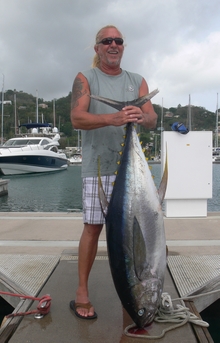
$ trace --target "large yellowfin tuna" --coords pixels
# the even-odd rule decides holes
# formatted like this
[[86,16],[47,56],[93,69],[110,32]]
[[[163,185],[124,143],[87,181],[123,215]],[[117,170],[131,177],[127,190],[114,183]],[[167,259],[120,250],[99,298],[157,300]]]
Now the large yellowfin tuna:
[[[165,270],[166,266],[166,245],[162,210],[161,205],[165,193],[167,181],[167,169],[166,167],[159,190],[157,191],[150,171],[135,129],[134,124],[128,123],[126,129],[125,145],[109,205],[107,202],[102,187],[100,178],[99,177],[100,185],[99,189],[102,208],[105,215],[108,253],[111,271],[116,290],[123,306],[129,314],[138,327],[142,327],[152,322],[157,311],[160,301],[163,288]],[[95,96],[90,96],[120,110],[127,104]],[[156,90],[148,95],[128,103],[136,106],[142,106],[143,102],[147,101],[159,91]]]

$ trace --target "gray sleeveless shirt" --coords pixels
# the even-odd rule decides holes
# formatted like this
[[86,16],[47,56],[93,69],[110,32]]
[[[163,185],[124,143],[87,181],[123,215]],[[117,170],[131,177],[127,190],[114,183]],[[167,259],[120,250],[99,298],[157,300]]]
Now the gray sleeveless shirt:
[[[117,162],[120,157],[119,153],[122,149],[121,145],[123,142],[125,133],[124,126],[108,126],[91,130],[82,130],[82,154],[83,158],[82,167],[82,177],[94,177],[98,176],[98,156],[100,156],[100,163],[101,175],[113,175],[117,169]],[[97,95],[119,101],[129,101],[138,98],[140,86],[143,78],[140,75],[122,70],[122,74],[115,76],[111,76],[104,73],[99,68],[94,68],[82,73],[88,81],[91,95]],[[115,109],[96,100],[91,99],[88,112],[95,114],[104,114],[118,112]]]

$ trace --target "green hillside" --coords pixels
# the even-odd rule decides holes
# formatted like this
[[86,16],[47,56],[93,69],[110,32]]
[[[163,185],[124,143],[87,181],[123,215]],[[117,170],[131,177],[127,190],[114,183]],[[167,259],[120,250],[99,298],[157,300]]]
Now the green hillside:
[[[36,122],[36,97],[22,91],[16,91],[16,99],[14,90],[7,90],[4,95],[4,100],[13,102],[10,104],[4,104],[4,141],[15,136],[15,114],[17,119],[17,126],[29,122]],[[55,124],[62,133],[61,145],[63,149],[67,146],[77,146],[77,132],[72,127],[70,120],[70,111],[71,91],[67,96],[55,100]],[[195,130],[199,131],[203,130],[210,131],[214,131],[216,124],[216,114],[205,109],[205,108],[191,105],[191,126],[193,131]],[[163,108],[163,118],[162,125],[165,130],[171,130],[170,125],[175,122],[182,122],[188,127],[188,106],[177,105],[179,107]],[[45,101],[39,98],[38,101],[38,117],[40,122],[42,121],[54,124],[54,101]],[[160,140],[159,134],[160,133],[162,109],[160,105],[153,104],[155,110],[158,115],[158,122],[157,129],[150,132],[142,127],[141,128],[140,138],[144,145],[151,142],[153,145],[155,135],[158,135],[158,140]],[[0,116],[2,112],[2,106],[0,109]],[[22,128],[21,133],[26,131]],[[2,99],[1,92],[0,94],[0,99]],[[40,106],[46,106],[46,109]],[[15,104],[15,98],[16,100],[16,107]]]

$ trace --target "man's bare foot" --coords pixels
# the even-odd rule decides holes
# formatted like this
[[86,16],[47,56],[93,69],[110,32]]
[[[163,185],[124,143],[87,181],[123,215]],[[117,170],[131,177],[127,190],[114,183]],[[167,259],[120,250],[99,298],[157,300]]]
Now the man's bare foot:
[[95,313],[94,308],[90,302],[88,297],[87,292],[83,292],[79,290],[78,289],[76,293],[75,304],[75,310],[79,315],[81,317],[93,317]]
[[76,303],[73,299],[70,303],[70,307],[74,312],[76,316],[82,319],[96,319],[97,317],[97,315],[91,303],[89,302],[85,304],[86,303]]

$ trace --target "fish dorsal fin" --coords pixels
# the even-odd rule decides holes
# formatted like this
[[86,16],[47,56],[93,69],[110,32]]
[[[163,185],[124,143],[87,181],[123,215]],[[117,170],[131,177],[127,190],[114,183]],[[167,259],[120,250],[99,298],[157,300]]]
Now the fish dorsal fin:
[[133,253],[134,267],[137,278],[142,282],[143,272],[146,268],[146,248],[143,235],[138,221],[136,217],[136,215],[133,220]]
[[161,178],[161,182],[158,190],[160,203],[162,204],[163,201],[165,196],[167,186],[168,178],[168,160],[167,155],[168,157],[167,150],[167,145],[166,147],[166,157],[164,170],[162,180]]
[[104,191],[101,179],[100,162],[100,156],[98,156],[98,191],[99,199],[101,207],[104,217],[106,217],[108,209],[108,207],[109,203],[108,203],[106,195]]

